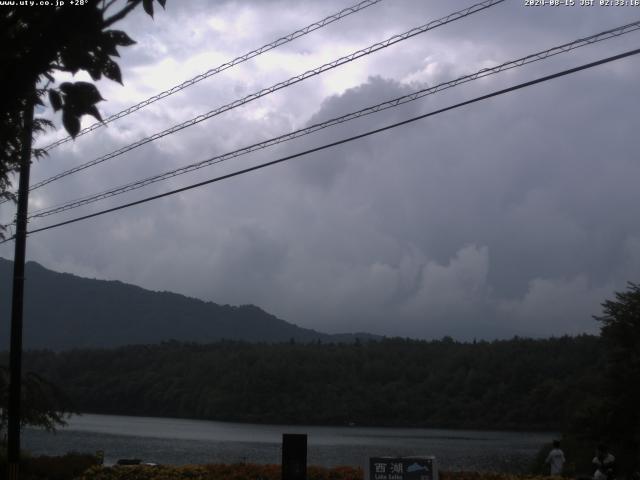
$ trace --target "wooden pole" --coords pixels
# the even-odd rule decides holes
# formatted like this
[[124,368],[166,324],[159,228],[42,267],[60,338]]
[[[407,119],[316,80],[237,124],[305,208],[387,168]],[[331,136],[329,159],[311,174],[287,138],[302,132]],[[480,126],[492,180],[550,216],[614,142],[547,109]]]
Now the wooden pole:
[[28,98],[23,120],[23,133],[19,177],[18,200],[16,219],[16,225],[11,322],[10,351],[10,378],[8,412],[8,458],[9,480],[18,480],[20,457],[21,391],[23,308],[24,286],[24,274],[26,250],[26,237],[30,170],[34,109],[34,97]]

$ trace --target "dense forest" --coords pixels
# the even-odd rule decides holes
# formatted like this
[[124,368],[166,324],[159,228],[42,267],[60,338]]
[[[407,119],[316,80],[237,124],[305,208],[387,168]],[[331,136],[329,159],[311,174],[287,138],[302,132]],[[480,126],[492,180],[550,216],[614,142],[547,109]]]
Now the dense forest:
[[[121,347],[116,349],[75,350],[66,352],[32,351],[25,354],[25,369],[37,372],[66,391],[78,412],[183,417],[218,420],[270,423],[380,425],[496,429],[548,429],[559,431],[597,391],[603,362],[603,349],[599,337],[580,336],[537,340],[516,338],[506,341],[459,343],[449,338],[436,341],[393,339],[345,344],[305,343],[259,344],[225,341],[205,345],[169,342],[158,345]],[[7,356],[3,353],[0,362],[6,363]]]

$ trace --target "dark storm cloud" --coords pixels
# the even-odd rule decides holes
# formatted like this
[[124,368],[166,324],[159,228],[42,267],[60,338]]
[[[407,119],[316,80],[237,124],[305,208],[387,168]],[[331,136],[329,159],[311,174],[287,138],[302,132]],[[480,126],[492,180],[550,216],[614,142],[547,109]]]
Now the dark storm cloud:
[[[514,335],[546,335],[594,331],[600,301],[640,276],[640,227],[629,206],[638,204],[637,119],[636,111],[638,59],[630,59],[461,109],[258,172],[108,216],[30,237],[29,257],[53,268],[95,277],[121,279],[154,289],[171,290],[223,303],[254,303],[287,320],[324,331],[355,331],[424,337],[492,338]],[[35,206],[54,203],[172,168],[361,108],[498,63],[629,22],[629,10],[600,8],[526,9],[520,1],[506,4],[434,31],[201,124],[34,194]],[[397,2],[386,2],[192,88],[65,147],[36,165],[37,180],[187,119],[324,62],[468,5],[464,2]],[[141,14],[124,25],[140,43],[122,58],[127,88],[105,84],[106,109],[112,112],[346,6],[341,2],[274,2],[249,4],[194,2],[171,6],[151,24]],[[485,79],[400,107],[146,189],[148,195],[334,141],[523,81],[635,47],[639,34],[632,35]],[[96,205],[95,209],[139,197],[139,193]]]

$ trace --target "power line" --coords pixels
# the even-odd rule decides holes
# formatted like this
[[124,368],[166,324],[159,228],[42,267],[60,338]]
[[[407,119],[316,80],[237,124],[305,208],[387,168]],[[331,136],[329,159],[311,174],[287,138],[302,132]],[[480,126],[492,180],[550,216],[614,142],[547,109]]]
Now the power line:
[[[174,94],[203,80],[269,51],[348,16],[380,2],[383,0],[364,0],[357,4],[346,8],[323,19],[251,51],[207,71],[178,85],[172,87],[128,108],[108,117],[104,120],[83,129],[77,134],[76,138],[92,131],[143,108],[150,104]],[[71,135],[45,146],[43,150],[48,151],[73,139]]]
[[83,206],[108,198],[144,187],[148,185],[219,163],[262,149],[313,133],[320,130],[407,103],[455,86],[507,70],[535,62],[588,45],[616,37],[640,29],[640,21],[632,23],[605,31],[536,53],[489,68],[482,69],[474,73],[402,96],[338,117],[334,118],[230,152],[215,156],[208,159],[117,187],[95,194],[47,208],[34,211],[28,218],[40,218]]
[[[630,51],[576,67],[500,90],[418,116],[357,135],[268,162],[177,189],[97,212],[29,231],[28,234],[33,234],[88,219],[148,202],[237,176],[290,160],[366,137],[442,113],[494,97],[584,70],[634,55],[640,54],[640,48]],[[5,243],[14,238],[10,238],[0,243]]]
[[501,3],[506,0],[486,0],[423,25],[393,36],[385,40],[316,68],[269,87],[198,116],[192,119],[145,138],[83,164],[43,180],[31,186],[30,191],[34,190],[62,178],[123,154],[143,145],[199,123],[227,111],[245,104],[314,76],[395,44],[438,27],[463,18]]

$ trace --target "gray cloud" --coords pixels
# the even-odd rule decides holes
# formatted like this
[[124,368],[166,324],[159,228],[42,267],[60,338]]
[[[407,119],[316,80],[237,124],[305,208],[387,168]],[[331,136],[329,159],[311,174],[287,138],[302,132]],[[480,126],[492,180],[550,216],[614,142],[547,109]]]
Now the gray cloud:
[[[639,202],[636,107],[638,60],[631,59],[501,97],[264,170],[115,214],[30,237],[28,256],[52,268],[95,277],[119,279],[154,289],[175,291],[221,303],[255,303],[291,322],[329,332],[364,330],[382,334],[424,337],[493,338],[517,334],[540,336],[595,331],[600,302],[640,274],[640,227],[631,208]],[[527,9],[518,1],[503,5],[357,62],[349,69],[326,74],[149,145],[33,194],[34,209],[156,173],[320,121],[485,67],[627,22],[628,10],[611,8]],[[62,148],[34,166],[35,181],[208,110],[322,62],[468,5],[464,2],[431,3],[401,1],[382,4],[191,89]],[[204,62],[230,58],[342,7],[342,2],[248,2],[239,9],[234,2],[188,2],[172,5],[152,23],[140,15],[124,25],[140,43],[122,58],[127,88],[104,84],[107,111],[114,112],[173,79],[182,79],[216,65]],[[91,207],[89,211],[186,184],[353,135],[564,68],[632,48],[639,34],[634,34],[460,87],[425,99],[210,168]],[[10,258],[11,250],[5,245],[0,254]]]

